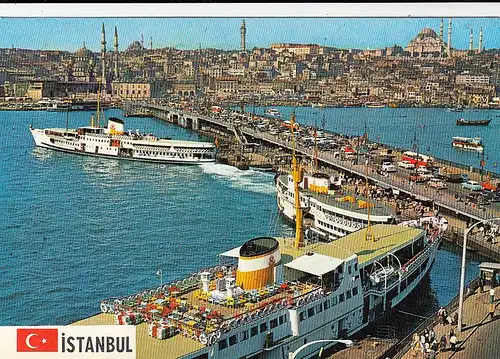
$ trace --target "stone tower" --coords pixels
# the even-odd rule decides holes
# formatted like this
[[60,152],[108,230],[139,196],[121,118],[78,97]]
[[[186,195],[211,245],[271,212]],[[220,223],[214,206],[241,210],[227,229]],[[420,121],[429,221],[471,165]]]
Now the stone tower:
[[118,47],[119,43],[118,42],[118,37],[117,28],[115,25],[114,34],[114,76],[115,80],[118,80],[119,78],[119,54]]
[[452,20],[450,17],[448,25],[448,34],[447,49],[447,53],[448,57],[452,57],[451,50],[451,44],[452,26]]
[[479,36],[478,53],[479,52],[480,54],[483,50],[483,31],[481,26]]
[[441,19],[440,26],[439,37],[441,41],[443,41],[443,37],[444,25],[443,19]]
[[101,78],[104,89],[106,86],[106,48],[105,31],[104,22],[102,25],[102,31],[101,50],[101,58],[102,74],[102,78]]
[[245,20],[242,20],[241,27],[240,26],[241,44],[241,52],[244,53],[246,52],[246,29]]
[[471,27],[470,32],[469,47],[469,51],[473,51],[473,30]]

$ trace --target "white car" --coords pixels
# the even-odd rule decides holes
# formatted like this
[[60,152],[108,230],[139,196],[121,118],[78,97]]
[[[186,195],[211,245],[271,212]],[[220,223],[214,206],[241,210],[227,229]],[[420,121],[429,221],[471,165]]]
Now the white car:
[[417,169],[417,173],[422,174],[429,174],[430,172],[426,167],[420,166]]
[[414,169],[415,167],[415,165],[408,161],[400,161],[399,163],[398,161],[398,166],[402,168],[410,169]]
[[397,172],[397,169],[392,163],[388,162],[383,162],[381,166],[382,171],[389,172]]
[[433,178],[429,180],[429,186],[438,189],[446,189],[447,187],[441,180],[436,178]]

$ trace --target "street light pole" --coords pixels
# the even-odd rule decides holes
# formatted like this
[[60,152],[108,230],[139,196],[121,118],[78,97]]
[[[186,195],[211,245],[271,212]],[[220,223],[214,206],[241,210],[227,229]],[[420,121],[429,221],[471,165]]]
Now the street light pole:
[[160,287],[163,286],[162,275],[162,271],[160,268],[156,273],[156,275],[160,277]]
[[460,291],[458,315],[458,325],[457,327],[458,331],[462,331],[463,323],[463,308],[465,280],[465,265],[467,242],[467,237],[469,232],[475,227],[480,224],[491,221],[500,220],[500,216],[496,218],[482,220],[472,225],[464,230],[463,246],[462,255],[461,273],[460,286]]

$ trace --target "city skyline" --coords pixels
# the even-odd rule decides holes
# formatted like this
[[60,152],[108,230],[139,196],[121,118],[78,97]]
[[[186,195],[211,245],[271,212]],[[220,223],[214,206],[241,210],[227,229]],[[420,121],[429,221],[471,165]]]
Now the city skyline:
[[[225,50],[238,50],[240,46],[240,31],[241,19],[246,21],[246,48],[250,50],[255,47],[268,48],[273,43],[314,43],[319,45],[341,48],[372,49],[390,47],[396,45],[404,47],[425,27],[431,27],[438,35],[441,18],[268,18],[243,17],[217,18],[96,18],[0,18],[0,25],[3,31],[0,35],[0,48],[19,48],[37,50],[60,50],[74,52],[85,44],[87,48],[95,52],[100,52],[101,28],[103,22],[105,26],[108,45],[112,43],[114,27],[118,26],[119,50],[123,51],[134,41],[140,41],[143,36],[145,47],[149,48],[149,42],[152,37],[153,48],[174,47],[180,49],[214,48]],[[471,28],[474,36],[474,48],[478,46],[480,28],[483,28],[483,45],[485,49],[500,48],[500,18],[453,18],[452,48],[468,50]],[[447,40],[448,18],[444,17],[444,40]]]

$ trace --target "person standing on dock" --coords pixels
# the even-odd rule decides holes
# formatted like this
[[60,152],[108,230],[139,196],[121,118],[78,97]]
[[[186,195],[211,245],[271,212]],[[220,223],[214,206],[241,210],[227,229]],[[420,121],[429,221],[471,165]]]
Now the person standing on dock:
[[493,319],[495,310],[495,289],[492,287],[489,292],[490,297],[489,312],[490,318]]
[[479,279],[479,285],[481,293],[485,292],[484,291],[484,278],[483,280],[482,275]]

